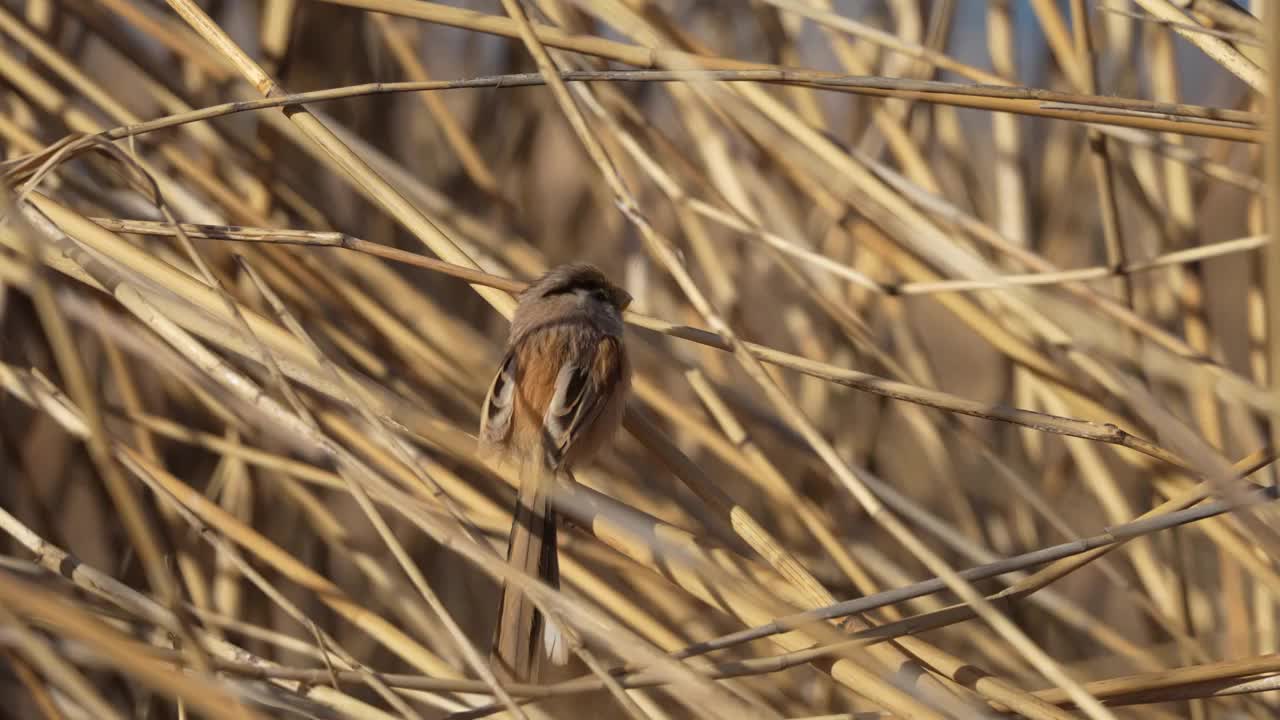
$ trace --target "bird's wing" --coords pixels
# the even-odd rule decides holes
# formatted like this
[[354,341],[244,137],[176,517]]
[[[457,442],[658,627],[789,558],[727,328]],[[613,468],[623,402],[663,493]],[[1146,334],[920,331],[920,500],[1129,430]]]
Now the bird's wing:
[[515,353],[508,351],[488,390],[482,407],[480,437],[482,442],[491,445],[502,445],[510,435],[515,406],[516,391],[516,382]]
[[591,425],[607,403],[609,394],[620,372],[620,349],[617,338],[607,336],[602,338],[587,352],[579,353],[574,359],[565,361],[556,377],[555,388],[543,419],[549,458],[557,466],[569,449],[581,436],[583,430]]

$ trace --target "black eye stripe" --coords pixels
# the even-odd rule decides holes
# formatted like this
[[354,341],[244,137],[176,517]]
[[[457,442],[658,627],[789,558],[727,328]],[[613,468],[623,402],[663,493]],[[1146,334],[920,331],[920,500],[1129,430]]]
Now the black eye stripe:
[[553,287],[544,292],[544,297],[560,294],[567,294],[575,292],[579,290],[587,290],[597,295],[601,295],[606,294],[606,289],[598,284],[590,282],[580,282],[576,283],[570,283]]

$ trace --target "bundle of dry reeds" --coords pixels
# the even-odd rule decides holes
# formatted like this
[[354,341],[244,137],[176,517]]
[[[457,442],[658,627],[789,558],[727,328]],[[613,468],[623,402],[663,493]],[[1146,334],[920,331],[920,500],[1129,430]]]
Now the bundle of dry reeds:
[[[1280,129],[1263,121],[1280,100],[1267,49],[1280,41],[1280,6],[1227,0],[890,0],[841,4],[817,0],[491,0],[453,5],[418,0],[30,0],[0,3],[0,140],[5,152],[0,254],[0,716],[20,718],[539,718],[1272,718],[1279,712],[1280,526],[1270,462],[1280,363],[1280,254],[1265,234],[1280,203]],[[628,342],[637,373],[624,428],[612,450],[559,485],[562,589],[555,590],[503,562],[517,479],[476,459],[474,433],[518,291],[548,266],[593,261],[633,294]],[[572,665],[546,683],[499,681],[488,660],[500,582],[514,583],[569,631]]]

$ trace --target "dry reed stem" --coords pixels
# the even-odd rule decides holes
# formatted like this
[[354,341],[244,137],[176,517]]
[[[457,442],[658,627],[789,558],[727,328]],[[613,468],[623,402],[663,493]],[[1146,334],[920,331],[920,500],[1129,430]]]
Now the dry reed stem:
[[[1027,426],[1039,430],[1125,446],[1164,461],[1180,464],[1175,455],[1113,426],[1009,408],[995,407],[960,399],[954,396],[820,363],[752,343],[744,343],[745,347],[761,359],[834,382],[885,396],[959,413]],[[676,325],[629,312],[627,319],[635,325],[722,350],[729,350],[730,346],[722,337],[700,329]],[[448,273],[474,283],[515,292],[523,288],[524,284],[423,258],[412,261],[418,266]],[[256,332],[263,332],[274,326],[259,326],[254,316],[246,313]],[[333,244],[352,244],[356,238],[334,237]],[[43,199],[36,199],[37,204],[43,210],[56,206]],[[174,289],[189,282],[173,274]],[[183,287],[182,294],[191,297],[190,292],[200,292],[196,286]],[[263,333],[264,342],[275,343],[273,336]],[[270,344],[274,352],[281,352],[280,345]],[[214,308],[206,306],[206,311],[215,312]],[[406,258],[401,252],[396,259]],[[123,246],[120,251],[128,252]]]

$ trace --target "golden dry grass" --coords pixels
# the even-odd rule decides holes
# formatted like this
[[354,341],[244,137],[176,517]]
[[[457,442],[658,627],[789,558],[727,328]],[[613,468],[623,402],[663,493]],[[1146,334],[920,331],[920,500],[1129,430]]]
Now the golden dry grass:
[[[453,6],[417,0],[30,0],[0,4],[0,137],[5,153],[0,262],[0,714],[14,717],[627,718],[1270,718],[1279,711],[1280,534],[1271,467],[1280,364],[1280,267],[1269,233],[1280,198],[1276,82],[1269,74],[1280,14],[1261,20],[1225,0],[955,0],[676,2],[638,0],[490,0]],[[558,487],[564,588],[555,592],[501,562],[516,482],[473,456],[477,410],[499,356],[515,291],[551,264],[594,261],[634,294],[629,342],[639,373],[622,435],[605,458]],[[574,663],[543,685],[499,683],[486,661],[501,580],[519,584],[572,631]]]

